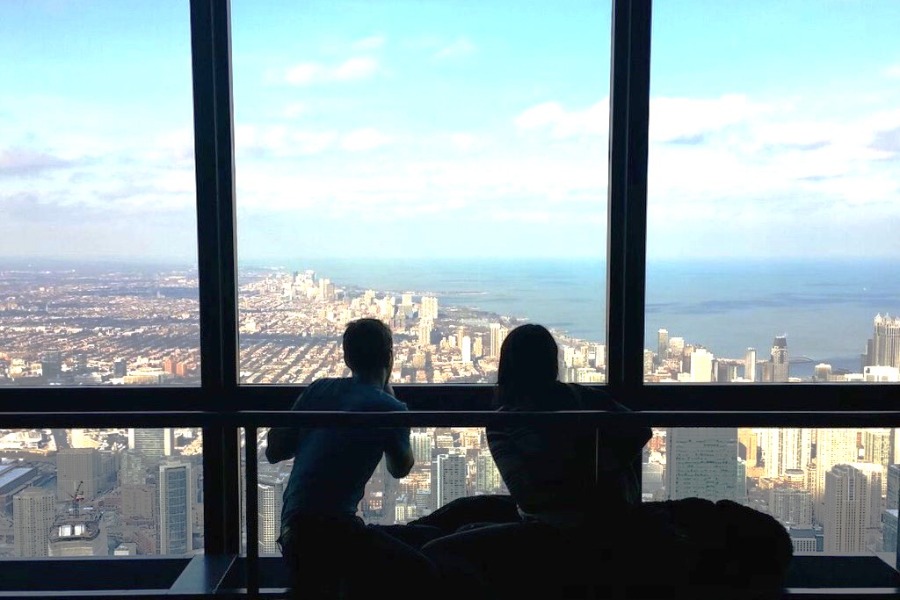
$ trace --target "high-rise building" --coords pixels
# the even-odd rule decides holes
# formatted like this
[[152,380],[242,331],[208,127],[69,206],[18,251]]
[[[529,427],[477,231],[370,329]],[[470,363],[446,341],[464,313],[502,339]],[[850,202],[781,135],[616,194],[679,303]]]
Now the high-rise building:
[[737,488],[736,465],[738,457],[737,428],[669,428],[666,434],[666,485],[668,498],[673,500],[691,497],[699,497],[715,501],[723,499],[739,500],[740,493]]
[[83,513],[81,514],[69,514],[58,517],[52,526],[49,534],[48,553],[50,557],[96,556],[109,556],[108,535],[100,514]]
[[258,484],[258,526],[259,538],[258,542],[260,555],[276,555],[281,553],[277,542],[281,532],[281,514],[283,502],[284,486],[283,480],[277,477],[270,477],[260,476]]
[[859,461],[859,454],[857,444],[857,429],[831,428],[829,429],[817,429],[816,434],[816,467],[812,475],[812,491],[814,502],[814,517],[820,524],[824,524],[825,476],[835,465],[855,463]]
[[757,467],[758,441],[759,435],[755,429],[747,428],[738,428],[738,456],[745,461],[746,467],[750,469]]
[[751,382],[756,382],[757,380],[756,366],[757,362],[757,351],[753,348],[747,348],[744,364],[744,380]]
[[863,463],[834,465],[826,474],[825,485],[825,520],[824,524],[825,542],[825,551],[833,553],[858,553],[866,551],[868,534],[880,525],[881,513],[880,509],[881,470],[880,466]]
[[98,493],[104,487],[102,473],[101,458],[98,450],[91,448],[64,448],[57,453],[57,499],[62,502],[71,501],[76,492],[87,501],[94,499]]
[[121,514],[123,519],[130,520],[136,520],[156,522],[158,498],[156,485],[128,485],[121,487]]
[[164,462],[159,468],[158,490],[159,504],[159,512],[158,545],[160,554],[182,555],[191,553],[193,548],[192,541],[192,516],[193,484],[190,464],[177,462]]
[[434,439],[432,435],[426,431],[413,431],[410,435],[410,441],[416,465],[430,465],[432,458],[432,450],[434,447]]
[[776,478],[783,475],[789,470],[806,469],[811,459],[812,443],[811,438],[812,430],[805,428],[769,428],[762,431],[761,439],[766,477]]
[[137,429],[131,428],[128,431],[128,445],[129,449],[144,455],[160,457],[167,456],[171,456],[174,448],[174,434],[172,428]]
[[900,465],[895,464],[888,466],[886,493],[886,509],[900,509]]
[[41,365],[42,375],[45,379],[50,380],[56,379],[60,377],[62,372],[62,355],[60,351],[52,350],[44,353],[41,357]]
[[704,348],[697,348],[691,352],[690,363],[690,367],[691,381],[695,383],[708,383],[713,381],[713,363],[714,355]]
[[771,351],[770,362],[772,366],[772,381],[776,383],[784,383],[789,381],[790,368],[786,336],[783,335],[775,337]]
[[887,314],[883,315],[879,314],[874,319],[874,331],[873,336],[868,345],[866,366],[881,366],[900,367],[900,317],[892,317]]
[[476,493],[481,494],[488,494],[499,493],[503,487],[503,482],[499,470],[488,449],[482,449],[479,453],[476,459]]
[[813,512],[812,497],[809,491],[805,489],[799,489],[793,486],[785,485],[777,485],[770,490],[769,497],[769,511],[771,515],[785,525],[797,528],[812,528]]
[[49,534],[55,517],[56,497],[53,493],[41,488],[29,487],[13,496],[13,520],[15,555],[19,557],[39,557],[48,555]]
[[433,331],[433,322],[429,319],[422,319],[418,326],[418,345],[421,347],[426,347],[430,345]]
[[422,296],[419,314],[420,319],[435,321],[438,317],[438,300],[436,297],[426,296]]
[[497,323],[491,323],[489,328],[490,330],[490,356],[494,358],[498,358],[500,354],[500,350],[508,332],[508,329]]
[[882,515],[883,531],[883,544],[882,551],[890,553],[896,553],[898,548],[897,544],[898,540],[898,509],[888,509],[883,511]]
[[461,339],[461,349],[462,361],[464,364],[468,364],[472,362],[472,347],[471,338],[468,336],[463,336]]
[[436,484],[433,489],[436,494],[436,508],[440,508],[452,501],[466,495],[466,457],[461,454],[441,454],[437,456],[436,467]]
[[657,351],[657,364],[662,364],[668,358],[669,342],[669,334],[667,329],[662,328],[658,330]]
[[123,359],[118,359],[114,362],[113,369],[113,376],[116,378],[124,378],[127,374],[127,362]]

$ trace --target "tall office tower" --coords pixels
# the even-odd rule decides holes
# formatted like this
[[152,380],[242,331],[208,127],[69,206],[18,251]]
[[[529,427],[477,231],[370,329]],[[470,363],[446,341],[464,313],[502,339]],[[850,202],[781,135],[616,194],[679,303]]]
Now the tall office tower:
[[401,306],[405,307],[413,305],[413,295],[411,292],[401,293]]
[[57,518],[51,528],[48,541],[48,555],[55,557],[94,556],[109,556],[108,535],[100,514],[81,514],[79,515],[65,515]]
[[681,357],[685,346],[685,342],[683,337],[670,337],[669,342],[669,355],[673,357]]
[[156,522],[158,497],[157,496],[157,486],[151,485],[127,485],[121,487],[121,514],[123,519]]
[[158,542],[159,554],[184,555],[192,552],[192,516],[193,484],[190,464],[177,462],[164,462],[159,468],[158,490],[159,500],[159,513]]
[[477,358],[481,358],[484,354],[484,340],[482,334],[477,334],[474,339],[472,346],[472,352],[473,356]]
[[431,340],[433,328],[433,322],[429,319],[424,319],[420,321],[418,328],[418,345],[421,347],[425,347],[431,345]]
[[832,365],[825,363],[819,363],[814,367],[813,380],[820,382],[827,382],[831,378],[833,370],[832,369]]
[[490,356],[495,358],[499,357],[502,344],[509,330],[498,323],[490,323]]
[[662,328],[658,330],[657,359],[657,364],[661,364],[664,363],[668,355],[669,343],[669,334],[667,329]]
[[128,431],[128,444],[129,450],[133,450],[146,456],[154,456],[158,457],[171,456],[174,448],[174,434],[172,428],[137,429],[131,428]]
[[488,449],[485,448],[480,451],[476,459],[476,494],[490,494],[499,493],[503,487],[503,482],[499,470]]
[[880,524],[881,513],[880,506],[881,470],[880,466],[863,463],[834,465],[826,474],[825,493],[825,552],[840,553],[854,553],[865,552],[867,548],[867,535]]
[[113,370],[113,376],[116,378],[124,378],[127,374],[127,362],[123,359],[118,359],[114,361]]
[[747,348],[744,364],[744,379],[750,382],[756,382],[757,380],[756,366],[757,360],[757,351],[753,348]]
[[888,467],[887,477],[886,504],[886,509],[900,509],[900,465],[894,464]]
[[57,454],[57,501],[69,502],[81,483],[79,495],[87,501],[93,500],[102,487],[101,464],[101,458],[98,450],[86,448],[69,448],[60,450]]
[[704,348],[698,348],[691,352],[690,365],[691,382],[698,383],[708,383],[713,381],[713,365],[714,355]]
[[789,470],[806,469],[811,459],[812,444],[811,439],[812,430],[804,428],[770,428],[764,430],[761,437],[765,464],[765,476],[773,478],[783,475]]
[[13,496],[13,520],[15,556],[20,557],[39,557],[48,555],[48,548],[49,534],[55,517],[56,497],[53,493],[41,488],[30,487]]
[[882,552],[896,553],[898,548],[897,544],[898,540],[898,509],[888,509],[883,511],[882,515],[883,529],[883,545]]
[[132,450],[128,450],[120,454],[120,467],[118,471],[118,483],[120,486],[133,485],[142,485],[146,483],[148,472],[148,463],[152,461],[147,456]]
[[882,468],[882,496],[886,493],[888,481],[888,468],[892,461],[892,430],[889,428],[873,428],[862,430],[863,460],[865,462],[880,465]]
[[260,555],[276,555],[281,553],[277,541],[281,532],[281,514],[283,502],[284,486],[283,480],[276,477],[270,477],[260,476],[258,483],[258,532],[259,536],[258,545]]
[[410,437],[410,441],[416,465],[430,465],[432,458],[432,450],[434,447],[434,438],[432,434],[424,430],[411,432]]
[[452,501],[466,495],[466,457],[461,454],[441,454],[437,456],[436,469],[436,484],[433,491],[436,492],[436,508],[440,508]]
[[319,279],[319,295],[322,300],[329,300],[328,292],[330,280],[326,278]]
[[857,463],[859,459],[857,443],[857,429],[816,429],[817,440],[815,476],[812,481],[813,485],[811,490],[814,501],[814,517],[820,524],[824,524],[825,478],[827,473],[836,465]]
[[900,367],[900,317],[894,317],[878,314],[874,319],[874,334],[868,345],[867,360],[867,366],[883,366]]
[[786,336],[776,336],[773,342],[770,361],[773,369],[772,374],[773,382],[778,383],[788,382],[790,368]]
[[757,465],[758,439],[759,435],[755,429],[747,428],[738,428],[738,456],[745,461],[746,467],[749,469],[755,468]]
[[41,357],[41,363],[42,375],[45,379],[50,380],[60,377],[62,370],[62,355],[60,351],[53,350],[44,353]]
[[426,296],[422,296],[419,314],[420,319],[428,319],[433,321],[438,318],[438,300],[436,297]]
[[736,483],[735,469],[738,458],[737,428],[668,428],[666,442],[667,448],[666,483],[668,499],[676,500],[695,496],[715,501],[722,499],[738,500],[740,495]]
[[645,349],[643,353],[643,371],[645,375],[652,374],[654,371],[654,360],[655,356],[652,350]]
[[593,366],[597,369],[605,369],[606,365],[606,346],[602,344],[597,344],[594,348],[594,359]]
[[769,513],[784,525],[796,528],[812,528],[813,508],[812,497],[808,490],[786,485],[777,485],[770,490],[769,497]]
[[471,339],[468,335],[461,338],[461,347],[462,361],[464,364],[468,364],[472,362],[472,346]]

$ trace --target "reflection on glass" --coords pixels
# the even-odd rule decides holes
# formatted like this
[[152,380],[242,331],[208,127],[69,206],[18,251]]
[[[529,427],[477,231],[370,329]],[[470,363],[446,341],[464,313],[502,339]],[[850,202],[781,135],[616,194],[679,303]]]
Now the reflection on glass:
[[900,16],[900,5],[890,0],[875,0],[862,8],[837,1],[762,2],[667,2],[654,7],[651,77],[645,378],[647,382],[731,383],[842,382],[900,382],[900,296],[897,237],[900,136],[898,61],[893,24]]
[[525,319],[549,326],[565,348],[565,379],[586,382],[605,381],[605,245],[610,3],[548,2],[538,9],[506,0],[487,5],[438,2],[326,2],[298,5],[237,1],[233,3],[233,32],[239,268],[240,381],[250,384],[298,383],[347,374],[340,355],[340,335],[347,321],[365,316],[383,319],[396,333],[394,383],[488,383],[495,377],[500,342],[507,331]]
[[891,563],[896,549],[900,480],[900,458],[897,454],[897,429],[723,428],[671,428],[655,429],[643,457],[643,489],[645,502],[697,497],[713,500],[731,500],[773,516],[788,530],[796,552],[823,552],[835,554],[876,553]]
[[0,509],[0,558],[19,557],[27,558],[89,556],[188,555],[202,552],[204,544],[203,513],[203,471],[201,430],[192,428],[136,429],[66,429],[0,430],[0,498],[7,498]]

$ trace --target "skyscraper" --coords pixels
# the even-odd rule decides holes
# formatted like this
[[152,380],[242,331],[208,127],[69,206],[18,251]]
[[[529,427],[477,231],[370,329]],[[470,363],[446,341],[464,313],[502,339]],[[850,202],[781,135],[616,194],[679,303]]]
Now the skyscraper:
[[814,501],[814,515],[819,524],[824,524],[825,515],[824,511],[825,489],[825,481],[826,475],[835,465],[856,463],[859,459],[857,444],[857,429],[845,429],[831,428],[829,429],[818,429],[816,433],[816,466],[811,490]]
[[193,495],[193,489],[190,464],[177,462],[164,462],[159,468],[158,492],[159,496],[159,516],[158,545],[160,554],[182,555],[192,552],[192,520],[191,515]]
[[757,381],[756,367],[757,359],[757,351],[753,348],[747,348],[745,357],[744,374],[744,379],[750,382],[754,382]]
[[425,347],[430,345],[431,341],[433,326],[433,322],[429,319],[424,319],[420,321],[418,328],[418,345],[421,347]]
[[737,486],[736,468],[738,457],[737,428],[669,428],[667,431],[666,484],[668,499],[681,499],[695,496],[715,501],[722,499],[738,500],[740,495]]
[[79,495],[89,502],[94,498],[103,486],[101,471],[101,458],[98,450],[90,448],[67,448],[59,450],[57,454],[57,500],[64,502],[71,501],[72,497],[81,484]]
[[866,551],[868,533],[879,526],[881,517],[880,510],[881,466],[862,463],[834,465],[826,474],[825,493],[825,518],[824,527],[826,552],[841,553],[858,553]]
[[488,494],[497,493],[503,488],[503,482],[499,471],[488,449],[485,448],[480,451],[476,459],[476,493],[481,494]]
[[472,349],[471,338],[468,336],[463,336],[461,339],[461,349],[462,361],[464,364],[468,364],[472,362]]
[[900,367],[900,317],[892,317],[887,314],[883,315],[879,314],[874,319],[874,330],[873,337],[868,345],[866,366],[883,366]]
[[811,528],[813,516],[812,497],[808,490],[785,485],[777,485],[770,490],[769,499],[769,511],[771,515],[785,525],[796,528]]
[[154,456],[158,457],[171,456],[174,448],[174,436],[172,428],[137,429],[131,428],[128,431],[128,448],[146,456]]
[[708,383],[713,381],[713,363],[714,355],[704,348],[698,348],[691,352],[690,367],[691,381],[695,383]]
[[490,323],[490,356],[495,358],[499,357],[502,344],[509,330],[498,323]]
[[419,314],[420,319],[425,320],[430,320],[435,321],[438,317],[438,300],[436,297],[426,296],[422,296]]
[[260,555],[274,555],[281,554],[277,542],[281,532],[281,514],[283,501],[284,487],[283,480],[276,477],[270,477],[260,476],[258,484],[258,526],[259,538],[258,542]]
[[772,381],[776,383],[783,383],[789,381],[789,374],[790,368],[786,336],[783,335],[775,337],[771,351],[771,356],[770,361],[772,365]]
[[15,555],[19,557],[40,557],[48,555],[49,534],[55,518],[56,498],[53,493],[41,488],[30,487],[13,496],[13,520]]
[[658,330],[657,360],[657,364],[662,364],[666,359],[668,355],[669,341],[669,334],[667,329],[662,328]]
[[440,508],[453,500],[466,496],[466,460],[463,454],[441,454],[437,456],[436,471],[436,484],[433,491],[436,495],[436,508]]
[[811,438],[812,430],[805,428],[768,428],[762,431],[761,442],[765,465],[765,473],[767,477],[775,478],[785,474],[787,470],[807,469],[811,458],[812,443]]
[[410,435],[410,441],[416,465],[427,465],[431,463],[432,457],[432,450],[434,446],[434,439],[432,435],[426,431],[413,431]]

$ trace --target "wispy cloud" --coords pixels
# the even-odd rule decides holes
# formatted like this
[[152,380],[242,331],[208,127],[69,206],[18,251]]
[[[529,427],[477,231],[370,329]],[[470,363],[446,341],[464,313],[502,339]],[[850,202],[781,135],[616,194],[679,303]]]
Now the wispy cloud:
[[352,48],[356,50],[367,51],[376,50],[382,48],[386,43],[386,37],[379,35],[374,35],[358,40],[352,44]]
[[390,137],[373,128],[366,128],[353,131],[343,136],[341,143],[341,147],[346,150],[352,152],[359,152],[371,150],[390,144],[392,141]]
[[438,59],[450,59],[464,57],[473,54],[476,50],[476,46],[467,37],[460,37],[448,45],[445,46],[436,52],[434,56]]
[[885,75],[890,78],[900,78],[900,64],[896,65],[893,65],[885,69],[884,72]]
[[554,138],[568,138],[583,135],[604,135],[608,129],[608,101],[604,99],[586,108],[579,110],[570,110],[565,108],[557,102],[547,102],[528,108],[515,117],[514,123],[517,128],[524,131],[537,130],[549,131]]
[[320,63],[310,62],[300,63],[286,69],[283,74],[282,81],[290,85],[301,86],[329,82],[348,82],[368,79],[374,76],[379,70],[380,66],[376,59],[362,56],[350,58],[341,63],[334,65],[324,65]]
[[71,166],[72,162],[47,153],[25,148],[11,148],[0,152],[0,176],[35,176],[44,172]]

